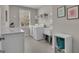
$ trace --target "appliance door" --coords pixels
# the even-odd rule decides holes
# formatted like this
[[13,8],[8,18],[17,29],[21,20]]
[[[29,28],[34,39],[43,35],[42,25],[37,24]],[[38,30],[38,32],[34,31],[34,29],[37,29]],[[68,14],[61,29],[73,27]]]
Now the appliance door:
[[35,40],[42,40],[43,38],[43,28],[41,27],[37,27],[33,29],[33,36]]

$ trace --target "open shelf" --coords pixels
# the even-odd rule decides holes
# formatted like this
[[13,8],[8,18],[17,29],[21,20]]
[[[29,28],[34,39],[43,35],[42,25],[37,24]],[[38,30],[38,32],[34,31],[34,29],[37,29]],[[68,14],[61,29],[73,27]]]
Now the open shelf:
[[53,44],[54,52],[57,53],[71,53],[72,51],[72,39],[71,35],[63,34],[55,34],[53,37]]

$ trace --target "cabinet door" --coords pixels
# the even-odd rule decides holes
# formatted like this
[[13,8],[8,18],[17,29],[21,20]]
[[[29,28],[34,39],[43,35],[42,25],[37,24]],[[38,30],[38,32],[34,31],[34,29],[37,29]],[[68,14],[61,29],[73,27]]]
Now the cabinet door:
[[3,46],[2,46],[4,51],[6,52],[4,53],[23,53],[24,51],[24,32],[23,34],[17,33],[12,33],[14,34],[10,34],[4,35],[5,39],[3,42]]
[[5,39],[3,40],[1,40],[1,49],[2,53],[5,53],[5,47],[6,43],[5,45]]

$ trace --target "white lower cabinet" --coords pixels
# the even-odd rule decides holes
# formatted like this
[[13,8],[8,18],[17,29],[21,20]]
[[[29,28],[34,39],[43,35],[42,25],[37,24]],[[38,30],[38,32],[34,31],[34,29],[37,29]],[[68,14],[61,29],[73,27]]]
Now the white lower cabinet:
[[33,30],[33,38],[36,40],[42,40],[43,38],[43,27],[34,27]]
[[2,48],[5,53],[23,53],[24,51],[24,33],[12,33],[10,34],[5,34],[3,35],[5,39],[5,40],[2,41]]

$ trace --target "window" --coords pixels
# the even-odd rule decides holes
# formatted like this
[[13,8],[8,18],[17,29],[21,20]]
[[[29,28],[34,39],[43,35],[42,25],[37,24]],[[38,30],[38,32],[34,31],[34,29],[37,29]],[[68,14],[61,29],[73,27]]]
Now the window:
[[30,12],[28,10],[20,9],[19,16],[20,14],[20,26],[22,27],[29,26],[29,19],[30,15],[29,17]]

